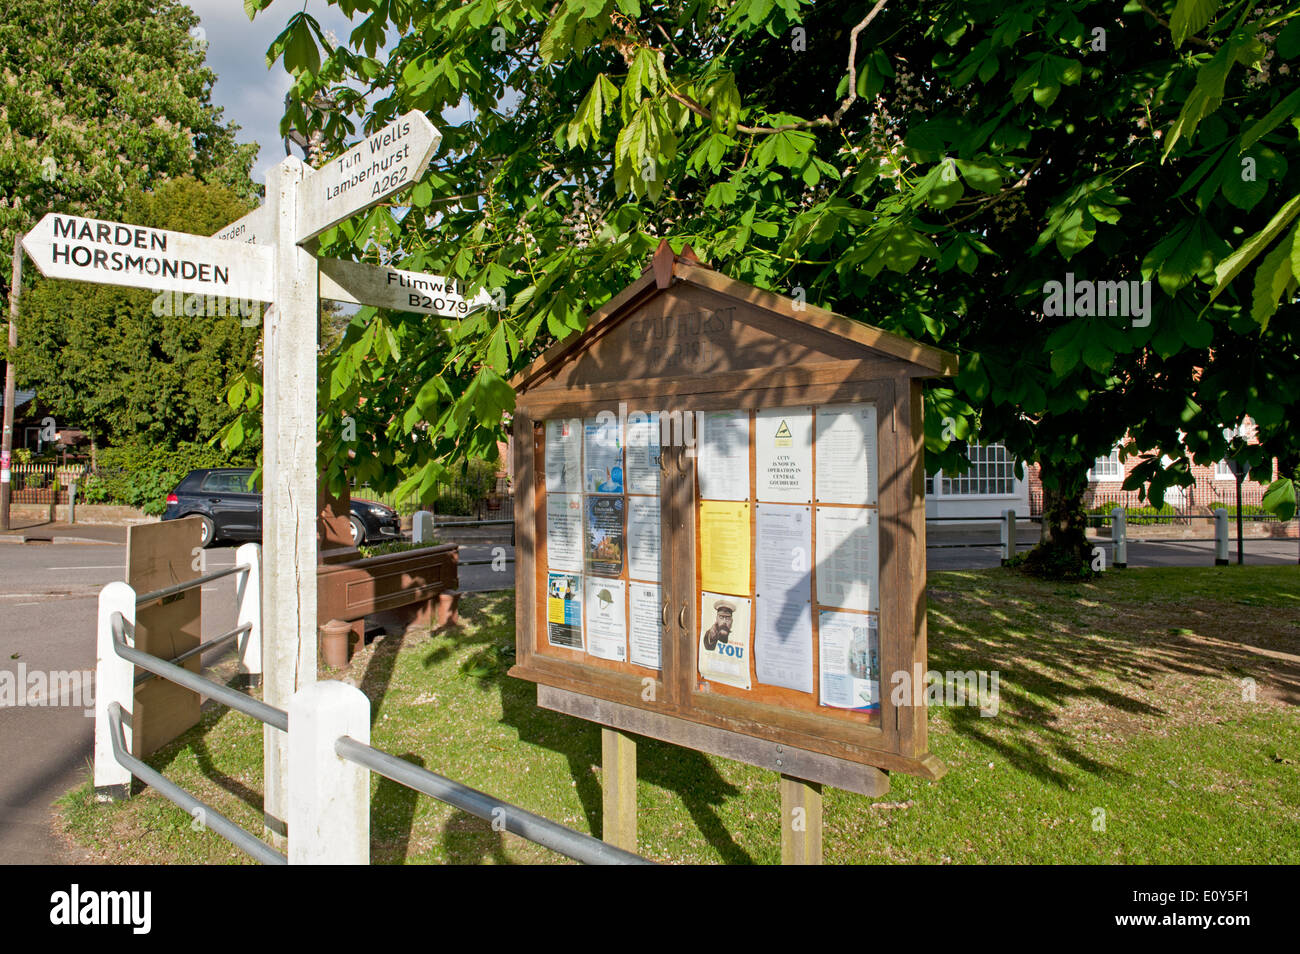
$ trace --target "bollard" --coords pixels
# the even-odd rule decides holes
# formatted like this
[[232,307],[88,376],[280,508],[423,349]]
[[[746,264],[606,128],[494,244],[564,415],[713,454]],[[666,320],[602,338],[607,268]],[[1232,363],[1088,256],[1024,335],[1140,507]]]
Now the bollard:
[[349,645],[352,633],[352,623],[337,619],[332,619],[319,626],[319,640],[321,657],[324,665],[332,669],[341,669],[347,667],[349,660]]
[[122,613],[128,643],[132,642],[135,619],[136,592],[126,582],[110,582],[100,591],[98,603],[97,654],[95,686],[95,709],[93,786],[98,801],[120,800],[130,796],[131,772],[116,761],[112,744],[112,731],[108,713],[109,707],[114,701],[122,707],[126,750],[131,751],[131,719],[134,696],[134,666],[117,654],[113,643],[112,620],[115,613]]
[[235,559],[237,566],[248,567],[247,572],[238,580],[236,593],[237,611],[236,626],[251,624],[250,630],[236,639],[239,659],[236,681],[241,687],[248,688],[260,686],[262,679],[261,575],[261,546],[255,543],[245,543],[236,550]]
[[1225,566],[1229,564],[1228,552],[1229,536],[1228,511],[1221,507],[1214,510],[1215,521],[1215,566]]
[[77,486],[77,481],[75,478],[70,481],[69,496],[69,524],[75,524],[75,513]]
[[288,777],[288,859],[290,864],[369,864],[370,772],[358,764],[344,760],[334,751],[337,740],[344,735],[368,746],[370,739],[370,702],[361,690],[337,681],[328,680],[309,684],[295,693],[289,702]]
[[1002,554],[1001,564],[1005,566],[1016,556],[1016,515],[1014,509],[1003,510],[1003,516],[1001,532]]
[[1112,524],[1112,568],[1127,568],[1127,540],[1126,513],[1123,508],[1116,507],[1111,510]]
[[426,510],[420,510],[413,515],[412,528],[412,542],[416,544],[433,543],[434,519],[434,514]]

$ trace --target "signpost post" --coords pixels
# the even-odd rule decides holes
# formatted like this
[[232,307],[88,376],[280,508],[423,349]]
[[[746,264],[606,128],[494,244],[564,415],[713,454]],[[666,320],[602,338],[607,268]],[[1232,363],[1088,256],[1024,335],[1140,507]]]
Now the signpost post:
[[[22,239],[22,247],[46,277],[272,303],[264,316],[263,639],[265,702],[286,709],[294,692],[316,680],[317,653],[316,538],[316,368],[320,298],[455,318],[491,302],[484,293],[470,302],[449,289],[451,282],[439,276],[316,257],[305,245],[324,231],[414,185],[424,173],[441,138],[422,112],[403,114],[317,171],[290,156],[271,169],[267,178],[267,204],[207,237],[55,213],[48,214]],[[265,824],[277,842],[287,836],[287,737],[269,726],[264,730]]]

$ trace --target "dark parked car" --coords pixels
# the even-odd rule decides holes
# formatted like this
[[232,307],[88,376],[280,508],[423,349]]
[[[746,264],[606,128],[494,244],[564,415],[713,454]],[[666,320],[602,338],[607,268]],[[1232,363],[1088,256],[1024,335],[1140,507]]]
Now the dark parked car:
[[[249,488],[252,468],[217,468],[192,470],[166,499],[166,508],[161,519],[165,520],[196,516],[203,520],[202,543],[206,547],[220,540],[260,540],[262,531],[262,502],[260,492]],[[352,498],[350,512],[353,545],[401,538],[400,521],[396,511],[380,503]]]

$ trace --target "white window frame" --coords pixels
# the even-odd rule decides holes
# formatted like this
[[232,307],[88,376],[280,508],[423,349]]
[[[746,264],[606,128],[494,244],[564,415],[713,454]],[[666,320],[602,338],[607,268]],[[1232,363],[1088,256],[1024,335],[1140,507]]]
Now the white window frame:
[[[950,476],[946,474],[935,475],[940,478],[941,496],[964,499],[989,498],[1014,498],[1018,497],[1015,470],[1015,459],[1003,444],[994,442],[990,444],[968,443],[967,451],[972,467],[964,474]],[[1006,482],[1007,490],[988,491],[959,489],[973,485],[977,486],[981,482]],[[1005,460],[995,460],[991,452],[1000,451]],[[993,468],[1006,467],[1006,474],[997,474]]]
[[[1124,478],[1124,467],[1119,455],[1120,449],[1117,445],[1111,451],[1109,455],[1095,459],[1087,474],[1087,481],[1092,482],[1121,482]],[[1099,468],[1098,464],[1105,465]],[[1114,474],[1110,473],[1113,468]]]
[[1215,461],[1213,479],[1217,482],[1223,481],[1235,483],[1235,477],[1229,467],[1228,460],[1226,458]]

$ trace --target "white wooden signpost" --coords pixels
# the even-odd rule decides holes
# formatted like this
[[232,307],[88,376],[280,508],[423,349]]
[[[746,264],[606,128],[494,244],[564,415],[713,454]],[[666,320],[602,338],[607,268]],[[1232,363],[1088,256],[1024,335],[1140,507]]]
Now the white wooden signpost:
[[[263,487],[263,642],[264,700],[284,710],[296,690],[316,680],[317,655],[316,584],[316,368],[320,298],[457,318],[492,301],[485,293],[470,302],[448,289],[449,281],[439,276],[316,257],[303,245],[337,224],[397,194],[420,179],[441,139],[424,114],[414,111],[397,118],[317,171],[290,156],[267,172],[267,204],[207,237],[50,213],[23,239],[23,247],[44,276],[159,290],[270,302],[264,318]],[[287,813],[287,737],[269,726],[264,728],[266,826],[283,838]]]

